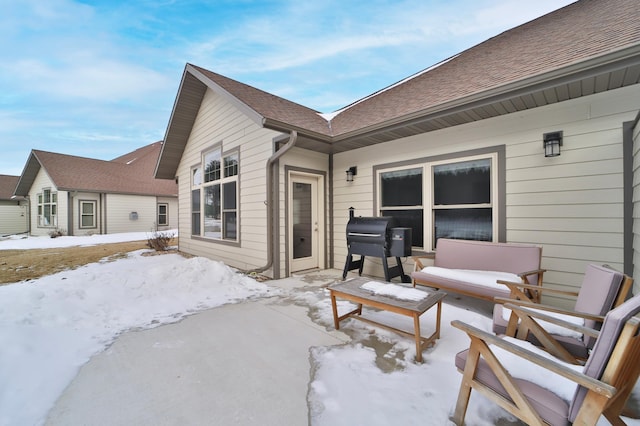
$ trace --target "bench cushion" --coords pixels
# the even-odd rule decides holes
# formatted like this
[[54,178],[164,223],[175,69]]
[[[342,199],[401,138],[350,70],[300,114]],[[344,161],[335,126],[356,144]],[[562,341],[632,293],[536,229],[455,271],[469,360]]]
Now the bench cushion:
[[507,243],[498,243],[477,241],[457,240],[440,238],[437,243],[436,253],[433,266],[454,269],[460,269],[490,271],[507,272],[514,274],[539,269],[541,258],[541,246]]
[[469,291],[485,297],[493,298],[498,296],[503,297],[508,297],[511,291],[505,286],[496,282],[498,279],[519,282],[521,281],[517,275],[505,272],[487,271],[478,271],[451,269],[436,267],[427,267],[411,274],[413,278],[423,283],[432,283],[434,288],[439,288],[438,285],[450,290]]

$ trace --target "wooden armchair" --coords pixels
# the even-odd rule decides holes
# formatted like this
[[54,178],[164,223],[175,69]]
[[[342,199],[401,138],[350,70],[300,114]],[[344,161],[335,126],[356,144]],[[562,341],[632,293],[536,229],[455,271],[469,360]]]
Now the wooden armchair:
[[[568,365],[548,355],[543,356],[522,346],[530,343],[488,333],[459,321],[453,321],[451,325],[466,332],[471,340],[470,348],[456,355],[455,363],[463,377],[453,418],[454,424],[463,425],[472,389],[480,393],[529,425],[565,425],[570,424],[595,425],[602,414],[613,424],[624,424],[620,416],[640,373],[640,363],[636,361],[640,355],[640,318],[636,317],[640,312],[640,296],[635,296],[607,314],[595,345],[584,367]],[[559,386],[548,380],[544,383],[535,383],[532,378],[538,377],[536,369],[566,378],[574,385],[568,388],[570,397],[558,395]],[[527,367],[514,368],[507,363],[515,359],[526,363]]]
[[[526,339],[535,344],[544,346],[548,349],[555,347],[555,356],[566,355],[567,351],[573,358],[586,359],[589,351],[595,343],[596,337],[582,331],[581,326],[591,329],[600,329],[605,313],[625,301],[632,287],[633,279],[605,266],[589,264],[586,269],[580,291],[574,292],[535,286],[535,290],[540,294],[577,296],[573,310],[568,310],[541,304],[531,304],[532,300],[523,293],[527,286],[519,283],[506,283],[512,290],[510,299],[496,298],[498,304],[494,307],[493,322],[493,331],[497,334],[505,334],[509,336],[517,336],[521,339]],[[524,313],[520,316],[505,309],[502,304],[507,302],[540,311],[546,318],[539,317],[537,322],[529,316],[526,324],[520,331],[518,323],[523,320]],[[563,328],[573,332],[562,332],[548,324],[554,324],[554,319],[559,319]],[[545,344],[541,343],[541,336],[544,336]],[[531,325],[531,320],[537,324]],[[562,351],[560,346],[567,350]],[[544,332],[545,326],[548,332]]]

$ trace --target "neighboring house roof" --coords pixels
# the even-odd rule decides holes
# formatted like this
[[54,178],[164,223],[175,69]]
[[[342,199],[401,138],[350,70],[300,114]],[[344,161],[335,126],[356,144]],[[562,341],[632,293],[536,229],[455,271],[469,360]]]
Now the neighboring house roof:
[[36,150],[32,150],[23,172],[16,187],[15,194],[27,196],[40,169],[44,169],[51,180],[58,190],[129,194],[136,195],[177,196],[177,185],[174,180],[155,179],[153,174],[163,142],[156,142],[119,157],[111,161],[107,161]]
[[14,198],[14,191],[18,183],[20,176],[6,175],[0,174],[0,200],[12,200],[14,201],[23,199],[19,197]]
[[298,146],[327,153],[335,153],[422,133],[571,99],[638,83],[640,78],[640,4],[637,0],[582,0],[505,32],[389,87],[381,90],[344,108],[327,119],[313,110],[196,66],[187,64],[166,133],[165,142],[156,171],[156,177],[173,178],[206,89],[210,88],[235,103],[264,127],[287,132],[293,130],[298,132]]

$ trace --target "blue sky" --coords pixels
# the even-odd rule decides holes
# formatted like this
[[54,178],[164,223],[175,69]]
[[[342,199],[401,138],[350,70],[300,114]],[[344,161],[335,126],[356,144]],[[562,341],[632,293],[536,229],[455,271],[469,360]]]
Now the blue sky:
[[417,72],[508,29],[569,4],[574,0],[375,0],[361,1],[339,0],[208,1],[188,0],[99,0],[81,1],[59,0],[0,0],[0,174],[20,175],[31,149],[109,160],[163,138],[185,64],[190,62],[322,112],[331,112]]

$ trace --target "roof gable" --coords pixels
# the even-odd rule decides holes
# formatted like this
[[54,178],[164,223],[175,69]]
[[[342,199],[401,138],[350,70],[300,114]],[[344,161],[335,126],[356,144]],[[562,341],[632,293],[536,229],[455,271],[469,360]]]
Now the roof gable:
[[16,194],[27,196],[40,169],[44,169],[58,190],[165,196],[177,196],[177,184],[173,181],[155,179],[153,174],[162,144],[161,142],[156,142],[110,161],[106,161],[37,150],[32,150],[22,175],[16,189]]

